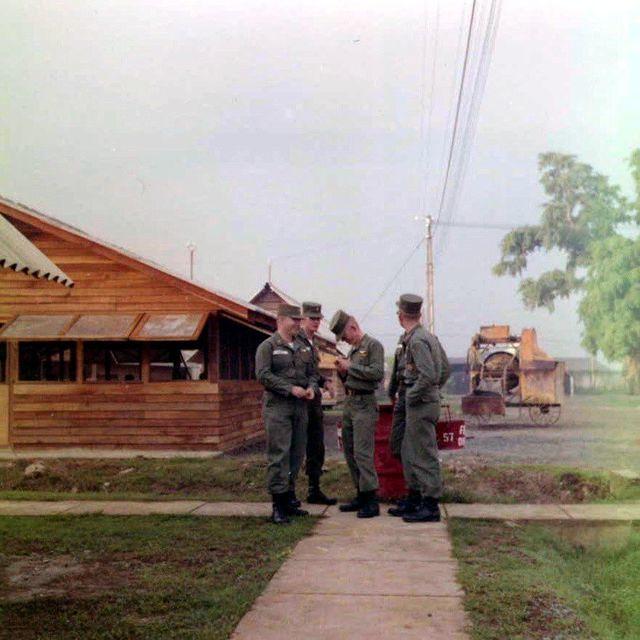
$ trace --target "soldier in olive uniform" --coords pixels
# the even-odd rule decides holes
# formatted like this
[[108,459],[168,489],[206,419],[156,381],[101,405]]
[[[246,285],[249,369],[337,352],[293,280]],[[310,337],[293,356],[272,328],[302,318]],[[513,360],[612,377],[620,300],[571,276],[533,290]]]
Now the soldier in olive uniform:
[[[307,502],[313,504],[336,505],[337,499],[326,496],[320,488],[320,479],[325,460],[324,432],[322,398],[321,394],[317,394],[308,404],[308,415],[306,461],[306,470],[309,488]],[[303,302],[301,328],[298,338],[305,345],[313,350],[315,373],[320,388],[330,388],[330,381],[326,380],[319,372],[320,353],[314,343],[314,338],[323,317],[320,304],[315,302]]]
[[401,456],[405,478],[409,491],[409,497],[396,508],[388,510],[391,515],[402,516],[405,522],[431,522],[441,520],[438,501],[442,494],[442,476],[437,447],[436,428],[440,413],[440,389],[449,378],[450,366],[445,352],[437,337],[427,331],[420,322],[422,298],[411,294],[403,294],[397,304],[399,321],[405,331],[403,338],[405,361],[404,380],[406,407],[406,424],[401,446]]
[[277,331],[259,346],[256,353],[256,377],[265,388],[263,404],[263,418],[267,435],[267,453],[268,459],[267,486],[273,500],[272,521],[277,524],[289,523],[289,516],[309,515],[300,509],[295,497],[295,482],[305,454],[307,419],[308,414],[307,403],[320,393],[315,375],[313,351],[295,338],[299,332],[301,315],[299,307],[284,304],[279,306],[277,314]]
[[375,392],[384,375],[384,351],[381,343],[363,332],[354,318],[340,310],[332,317],[330,327],[338,340],[344,340],[352,346],[347,358],[338,358],[336,362],[339,374],[345,386],[346,396],[343,412],[343,423],[342,434],[345,457],[358,495],[350,502],[340,506],[340,510],[347,512],[356,511],[359,518],[367,518],[379,516],[379,508],[377,496],[378,482],[374,461],[375,432],[378,412]]
[[404,374],[406,353],[405,334],[400,337],[394,355],[393,366],[389,385],[388,394],[393,404],[393,413],[392,428],[389,442],[391,451],[394,457],[401,459],[401,452],[402,440],[405,432],[406,414],[406,405],[405,396],[406,388],[404,384]]

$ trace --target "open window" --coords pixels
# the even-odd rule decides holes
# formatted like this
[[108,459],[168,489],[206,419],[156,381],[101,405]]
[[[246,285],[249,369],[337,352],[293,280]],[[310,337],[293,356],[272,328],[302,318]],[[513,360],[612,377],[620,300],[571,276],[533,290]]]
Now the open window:
[[86,342],[84,346],[83,361],[83,379],[87,382],[99,383],[104,382],[141,382],[141,346],[129,343]]
[[161,343],[150,343],[149,348],[150,365],[149,376],[150,382],[180,381],[195,381],[207,379],[206,352],[203,342],[175,343],[171,342]]
[[248,380],[255,379],[255,356],[258,346],[270,333],[257,330],[249,325],[237,320],[221,316],[219,321],[220,341],[220,360],[219,365],[220,379],[233,380]]
[[20,342],[19,347],[19,381],[73,382],[76,378],[76,347],[75,343],[57,342]]

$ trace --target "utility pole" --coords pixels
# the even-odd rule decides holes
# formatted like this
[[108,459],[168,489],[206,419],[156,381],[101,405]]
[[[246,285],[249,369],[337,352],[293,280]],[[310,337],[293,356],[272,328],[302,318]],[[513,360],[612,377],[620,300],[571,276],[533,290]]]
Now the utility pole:
[[429,333],[435,333],[434,303],[434,274],[433,251],[433,234],[432,230],[433,222],[431,215],[427,215],[425,219],[426,260],[426,296],[425,300],[427,304],[427,321]]
[[197,247],[194,243],[190,242],[187,246],[189,252],[190,272],[190,280],[194,281],[194,255]]
[[268,283],[271,284],[272,280],[272,259],[269,259],[268,264]]

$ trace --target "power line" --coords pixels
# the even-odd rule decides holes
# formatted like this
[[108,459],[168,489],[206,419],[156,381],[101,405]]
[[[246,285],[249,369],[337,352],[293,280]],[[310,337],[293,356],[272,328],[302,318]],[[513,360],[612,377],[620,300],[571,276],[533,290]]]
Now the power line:
[[[480,111],[480,105],[486,84],[499,24],[501,9],[501,0],[491,0],[491,4],[484,33],[479,62],[473,85],[473,89],[469,103],[468,114],[462,138],[462,142],[459,155],[460,165],[454,175],[454,180],[449,201],[444,207],[450,211],[449,220],[451,220],[460,194],[460,186],[464,180],[469,160],[469,149],[474,139]],[[445,230],[440,239],[437,249],[438,254],[442,252],[448,235]]]
[[388,282],[384,288],[372,304],[363,315],[362,320],[364,321],[379,302],[384,296],[412,258],[424,242],[424,238],[421,238],[417,245],[412,250],[408,255],[402,264],[391,279]]
[[470,50],[470,46],[476,7],[476,0],[473,0],[467,36],[466,46],[462,72],[458,92],[456,110],[453,128],[445,174],[444,182],[441,194],[436,221],[439,220],[441,214],[445,196],[447,189],[457,134],[464,86],[467,70]]

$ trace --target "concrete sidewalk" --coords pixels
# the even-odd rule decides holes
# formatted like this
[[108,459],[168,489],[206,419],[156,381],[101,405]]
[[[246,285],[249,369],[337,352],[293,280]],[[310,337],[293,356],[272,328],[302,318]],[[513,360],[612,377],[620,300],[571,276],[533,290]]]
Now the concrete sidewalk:
[[347,640],[419,640],[439,639],[462,640],[468,638],[465,629],[467,622],[462,603],[463,593],[456,579],[457,564],[453,557],[446,527],[443,523],[407,525],[400,520],[386,515],[370,520],[360,520],[353,514],[342,514],[333,506],[326,517],[320,520],[312,536],[301,541],[239,624],[231,640]]
[[[154,514],[216,516],[269,516],[271,512],[271,503],[227,502],[212,502],[181,500],[173,501],[97,501],[82,500],[44,501],[0,500],[0,515],[54,515],[63,514],[150,515]],[[541,520],[552,521],[573,520],[596,521],[619,521],[640,520],[640,502],[615,504],[569,504],[565,505],[543,504],[448,504],[442,505],[445,516],[451,518],[464,518],[506,520]],[[340,515],[337,510],[318,505],[303,505],[314,515]]]

